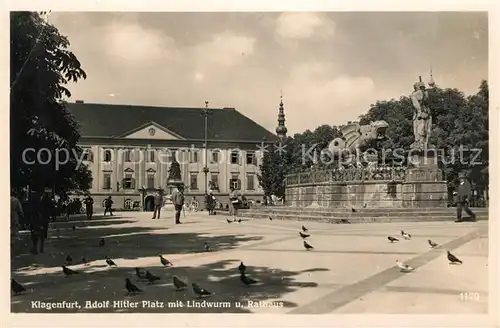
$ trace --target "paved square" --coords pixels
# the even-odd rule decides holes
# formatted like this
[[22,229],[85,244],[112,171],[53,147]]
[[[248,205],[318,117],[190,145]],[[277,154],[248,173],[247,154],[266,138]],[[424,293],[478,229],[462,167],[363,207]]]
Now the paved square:
[[[161,220],[150,220],[151,214],[139,212],[120,213],[112,219],[99,217],[92,220],[53,224],[45,253],[35,256],[28,254],[27,234],[13,245],[12,277],[25,286],[29,292],[12,297],[12,312],[147,312],[264,313],[300,313],[304,314],[345,313],[486,314],[488,310],[488,221],[458,224],[451,222],[408,223],[335,224],[252,219],[228,224],[224,215],[208,216],[204,213],[186,214],[183,225],[175,225],[172,212],[166,211]],[[171,281],[173,274],[190,283],[195,282],[215,294],[205,302],[196,299],[191,292],[176,292]],[[240,281],[237,267],[241,260],[248,266],[248,274],[262,283],[247,288]],[[136,280],[134,267],[140,267],[162,278],[152,286]],[[38,307],[49,302],[78,302],[80,309],[57,308],[50,310]],[[75,264],[69,267],[81,273],[64,278],[61,268],[67,255],[71,255]],[[144,293],[126,297],[124,280],[128,276]],[[304,250],[299,232],[304,223],[312,236],[307,240],[315,248],[310,251]],[[393,244],[388,242],[387,235],[398,237],[401,229],[412,233],[412,239]],[[397,259],[417,268],[413,273],[402,273],[394,266]],[[445,257],[447,248],[463,261],[463,265],[450,265]],[[162,254],[175,264],[170,268],[162,268],[158,254]],[[107,255],[117,263],[117,268],[109,268],[104,261]],[[89,267],[78,264],[83,255],[92,262]],[[427,242],[428,238],[438,243],[440,247],[431,250]],[[213,252],[204,252],[205,240],[213,248]],[[98,245],[101,236],[107,242],[103,248]],[[137,308],[130,307],[131,302],[137,302]]]

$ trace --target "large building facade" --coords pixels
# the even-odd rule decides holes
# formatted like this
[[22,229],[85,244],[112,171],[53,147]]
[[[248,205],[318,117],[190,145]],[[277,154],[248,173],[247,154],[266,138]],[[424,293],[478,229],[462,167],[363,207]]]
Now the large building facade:
[[259,165],[263,158],[262,146],[273,144],[278,137],[233,108],[211,109],[205,121],[201,108],[174,108],[94,104],[78,101],[67,105],[69,110],[75,117],[80,126],[80,146],[85,150],[84,161],[93,174],[91,193],[97,206],[101,206],[105,198],[112,196],[116,208],[123,209],[137,208],[147,210],[152,210],[154,193],[159,189],[169,194],[168,177],[169,169],[174,159],[180,164],[181,177],[186,187],[185,195],[188,201],[193,195],[202,202],[202,197],[207,190],[212,190],[221,203],[227,203],[230,186],[239,189],[249,199],[262,200],[263,192],[258,181]]

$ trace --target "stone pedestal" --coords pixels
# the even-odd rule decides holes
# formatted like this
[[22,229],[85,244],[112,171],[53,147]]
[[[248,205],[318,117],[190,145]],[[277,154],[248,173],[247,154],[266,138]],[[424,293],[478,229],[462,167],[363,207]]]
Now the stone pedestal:
[[438,207],[446,207],[448,194],[447,191],[447,182],[443,180],[443,175],[438,166],[439,156],[435,151],[428,150],[426,151],[413,151],[409,153],[409,166],[406,177],[406,180],[403,184],[403,207],[421,208]]
[[180,180],[175,179],[177,180],[170,180],[167,182],[168,194],[171,195],[174,187],[181,189],[185,186],[184,185],[183,181],[179,179]]

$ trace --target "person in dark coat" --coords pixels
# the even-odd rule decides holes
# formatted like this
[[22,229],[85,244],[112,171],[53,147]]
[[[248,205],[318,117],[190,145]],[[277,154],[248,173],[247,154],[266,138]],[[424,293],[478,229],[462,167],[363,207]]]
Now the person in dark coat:
[[457,198],[456,202],[457,206],[457,217],[455,222],[463,222],[462,213],[462,209],[470,216],[470,220],[475,221],[477,220],[476,214],[472,212],[469,206],[470,197],[471,193],[471,188],[470,184],[465,175],[463,173],[459,175],[460,182],[457,191]]
[[216,200],[211,190],[210,190],[208,194],[205,195],[206,199],[205,201],[207,206],[207,210],[209,215],[214,215],[215,213],[214,209],[215,211]]
[[45,240],[48,236],[48,229],[50,218],[53,212],[53,204],[51,198],[51,193],[48,191],[44,191],[41,196],[33,195],[31,200],[30,205],[38,210],[32,212],[30,218],[30,231],[32,244],[31,253],[36,254],[44,252],[44,244]]
[[89,194],[83,201],[85,205],[87,219],[90,220],[92,219],[93,213],[93,207],[94,201],[90,194]]
[[108,211],[112,217],[113,216],[112,207],[113,203],[114,203],[111,196],[109,196],[109,197],[105,199],[104,204],[105,205],[104,216],[105,216]]

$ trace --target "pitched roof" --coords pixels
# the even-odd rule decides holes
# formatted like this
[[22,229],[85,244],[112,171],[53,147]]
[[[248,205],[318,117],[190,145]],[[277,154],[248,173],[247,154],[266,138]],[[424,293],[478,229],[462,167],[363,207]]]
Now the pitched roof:
[[[68,103],[67,107],[76,119],[80,126],[80,134],[84,137],[119,137],[135,130],[139,127],[149,123],[154,122],[187,139],[204,139],[204,119],[199,108],[160,107],[144,106],[120,105],[81,103]],[[225,108],[221,109],[212,109],[212,113],[208,118],[208,139],[215,140],[262,141],[263,137],[270,141],[277,138],[274,134],[233,108]]]

